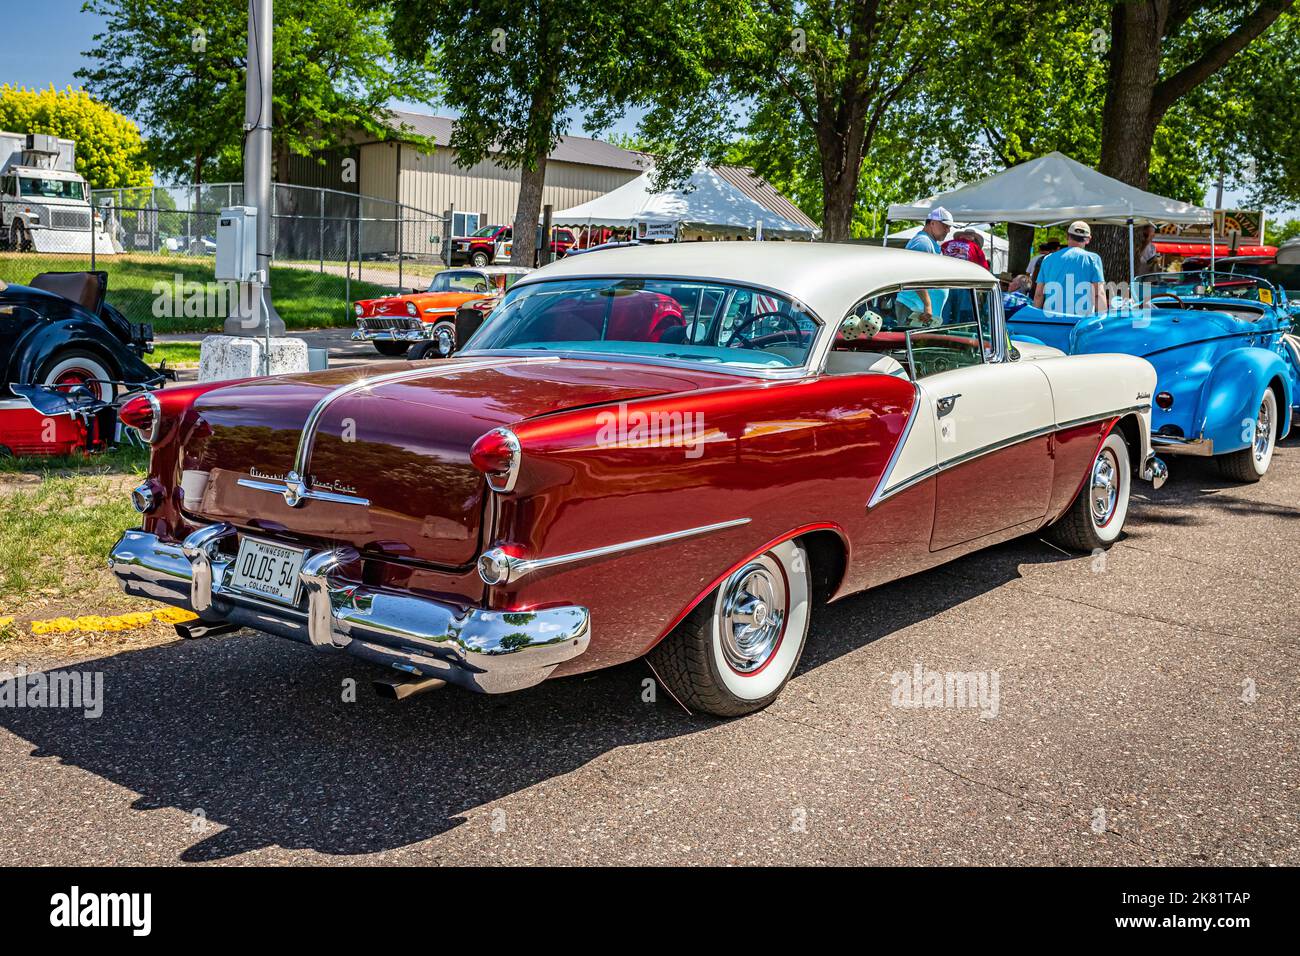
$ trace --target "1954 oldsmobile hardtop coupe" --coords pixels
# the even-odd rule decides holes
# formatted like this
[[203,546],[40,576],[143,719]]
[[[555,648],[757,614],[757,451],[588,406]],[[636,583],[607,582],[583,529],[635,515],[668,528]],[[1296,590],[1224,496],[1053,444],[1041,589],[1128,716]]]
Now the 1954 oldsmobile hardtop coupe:
[[[647,656],[662,681],[685,705],[721,716],[747,713],[772,701],[798,665],[814,602],[843,597],[1041,528],[1074,550],[1106,548],[1121,534],[1134,476],[1162,481],[1163,465],[1150,454],[1149,419],[1155,372],[1144,359],[1121,355],[1061,356],[1048,348],[1020,353],[1008,341],[996,279],[972,263],[904,251],[808,243],[717,243],[635,248],[564,260],[521,278],[462,353],[447,361],[327,372],[178,388],[132,401],[122,413],[154,446],[149,478],[133,495],[144,522],[116,543],[109,562],[127,592],[195,610],[207,629],[246,626],[349,653],[388,669],[396,696],[448,682],[495,693]],[[895,295],[913,287],[953,296],[952,324],[919,329]]]
[[1224,476],[1242,482],[1259,481],[1270,465],[1276,443],[1287,435],[1300,407],[1300,344],[1290,333],[1294,322],[1285,291],[1258,277],[1227,272],[1187,271],[1144,275],[1136,279],[1143,303],[1137,307],[1121,306],[1099,316],[1080,319],[1026,306],[1010,317],[1011,334],[1031,336],[1075,354],[1123,352],[1144,357],[1152,363],[1158,375],[1153,408],[1154,445],[1171,454],[1214,456]]

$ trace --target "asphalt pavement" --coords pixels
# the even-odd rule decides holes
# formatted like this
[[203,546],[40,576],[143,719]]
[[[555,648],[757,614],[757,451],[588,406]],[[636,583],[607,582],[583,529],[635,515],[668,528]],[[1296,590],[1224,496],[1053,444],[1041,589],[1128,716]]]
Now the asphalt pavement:
[[[1300,534],[1300,441],[1280,448],[1267,479],[1253,487],[1228,484],[1206,462],[1171,460],[1172,479],[1159,493],[1138,485],[1126,536],[1105,558],[1067,556],[1035,538],[1022,539],[839,603],[816,619],[799,672],[775,705],[733,722],[687,715],[665,693],[648,702],[651,673],[642,661],[500,697],[477,696],[451,688],[394,704],[372,696],[362,664],[267,636],[218,637],[129,652],[60,668],[104,673],[103,716],[88,720],[77,710],[0,709],[0,864],[174,863],[1011,864],[1300,864],[1300,636],[1295,613],[1295,567]],[[923,673],[982,673],[991,694],[979,707],[893,707],[899,677]]]

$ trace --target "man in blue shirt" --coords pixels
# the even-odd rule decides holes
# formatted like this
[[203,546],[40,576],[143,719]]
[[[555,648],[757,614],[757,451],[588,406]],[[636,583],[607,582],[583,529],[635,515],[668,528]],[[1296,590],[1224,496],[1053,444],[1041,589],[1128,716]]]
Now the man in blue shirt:
[[1103,265],[1100,256],[1085,249],[1091,237],[1090,228],[1084,221],[1075,221],[1067,228],[1067,246],[1045,258],[1040,265],[1034,295],[1034,306],[1047,311],[1079,316],[1089,315],[1106,311],[1108,306],[1104,280]]
[[[948,291],[919,289],[900,292],[895,298],[895,316],[900,326],[911,327],[926,327],[942,325],[942,314]],[[941,255],[943,245],[955,223],[951,215],[944,207],[935,207],[928,215],[922,229],[907,244],[905,249]]]

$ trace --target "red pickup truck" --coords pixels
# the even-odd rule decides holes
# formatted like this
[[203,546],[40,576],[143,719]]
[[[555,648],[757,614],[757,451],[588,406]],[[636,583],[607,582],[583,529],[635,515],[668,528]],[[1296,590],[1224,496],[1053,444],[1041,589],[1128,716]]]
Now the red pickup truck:
[[[495,262],[500,244],[511,242],[513,228],[509,225],[489,225],[478,230],[469,236],[453,237],[451,241],[451,265],[469,264],[480,268]],[[565,227],[554,227],[551,248],[556,259],[563,257],[576,243],[576,238],[571,230]],[[507,252],[502,255],[502,261],[508,261],[509,256]]]

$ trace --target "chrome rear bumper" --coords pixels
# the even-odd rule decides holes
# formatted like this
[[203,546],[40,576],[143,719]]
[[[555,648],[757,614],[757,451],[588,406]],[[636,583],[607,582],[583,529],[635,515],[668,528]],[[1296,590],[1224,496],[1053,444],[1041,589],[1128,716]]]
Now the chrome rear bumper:
[[461,607],[403,592],[334,581],[330,575],[358,557],[349,547],[307,553],[300,576],[304,596],[295,608],[276,604],[230,588],[233,558],[219,549],[222,541],[235,538],[235,529],[224,523],[201,528],[176,546],[141,530],[127,530],[114,546],[107,561],[126,593],[194,611],[209,621],[223,620],[321,647],[342,649],[370,662],[418,676],[435,677],[484,693],[510,692],[541,682],[561,663],[584,653],[591,639],[587,609],[569,605],[532,611],[495,611]]

